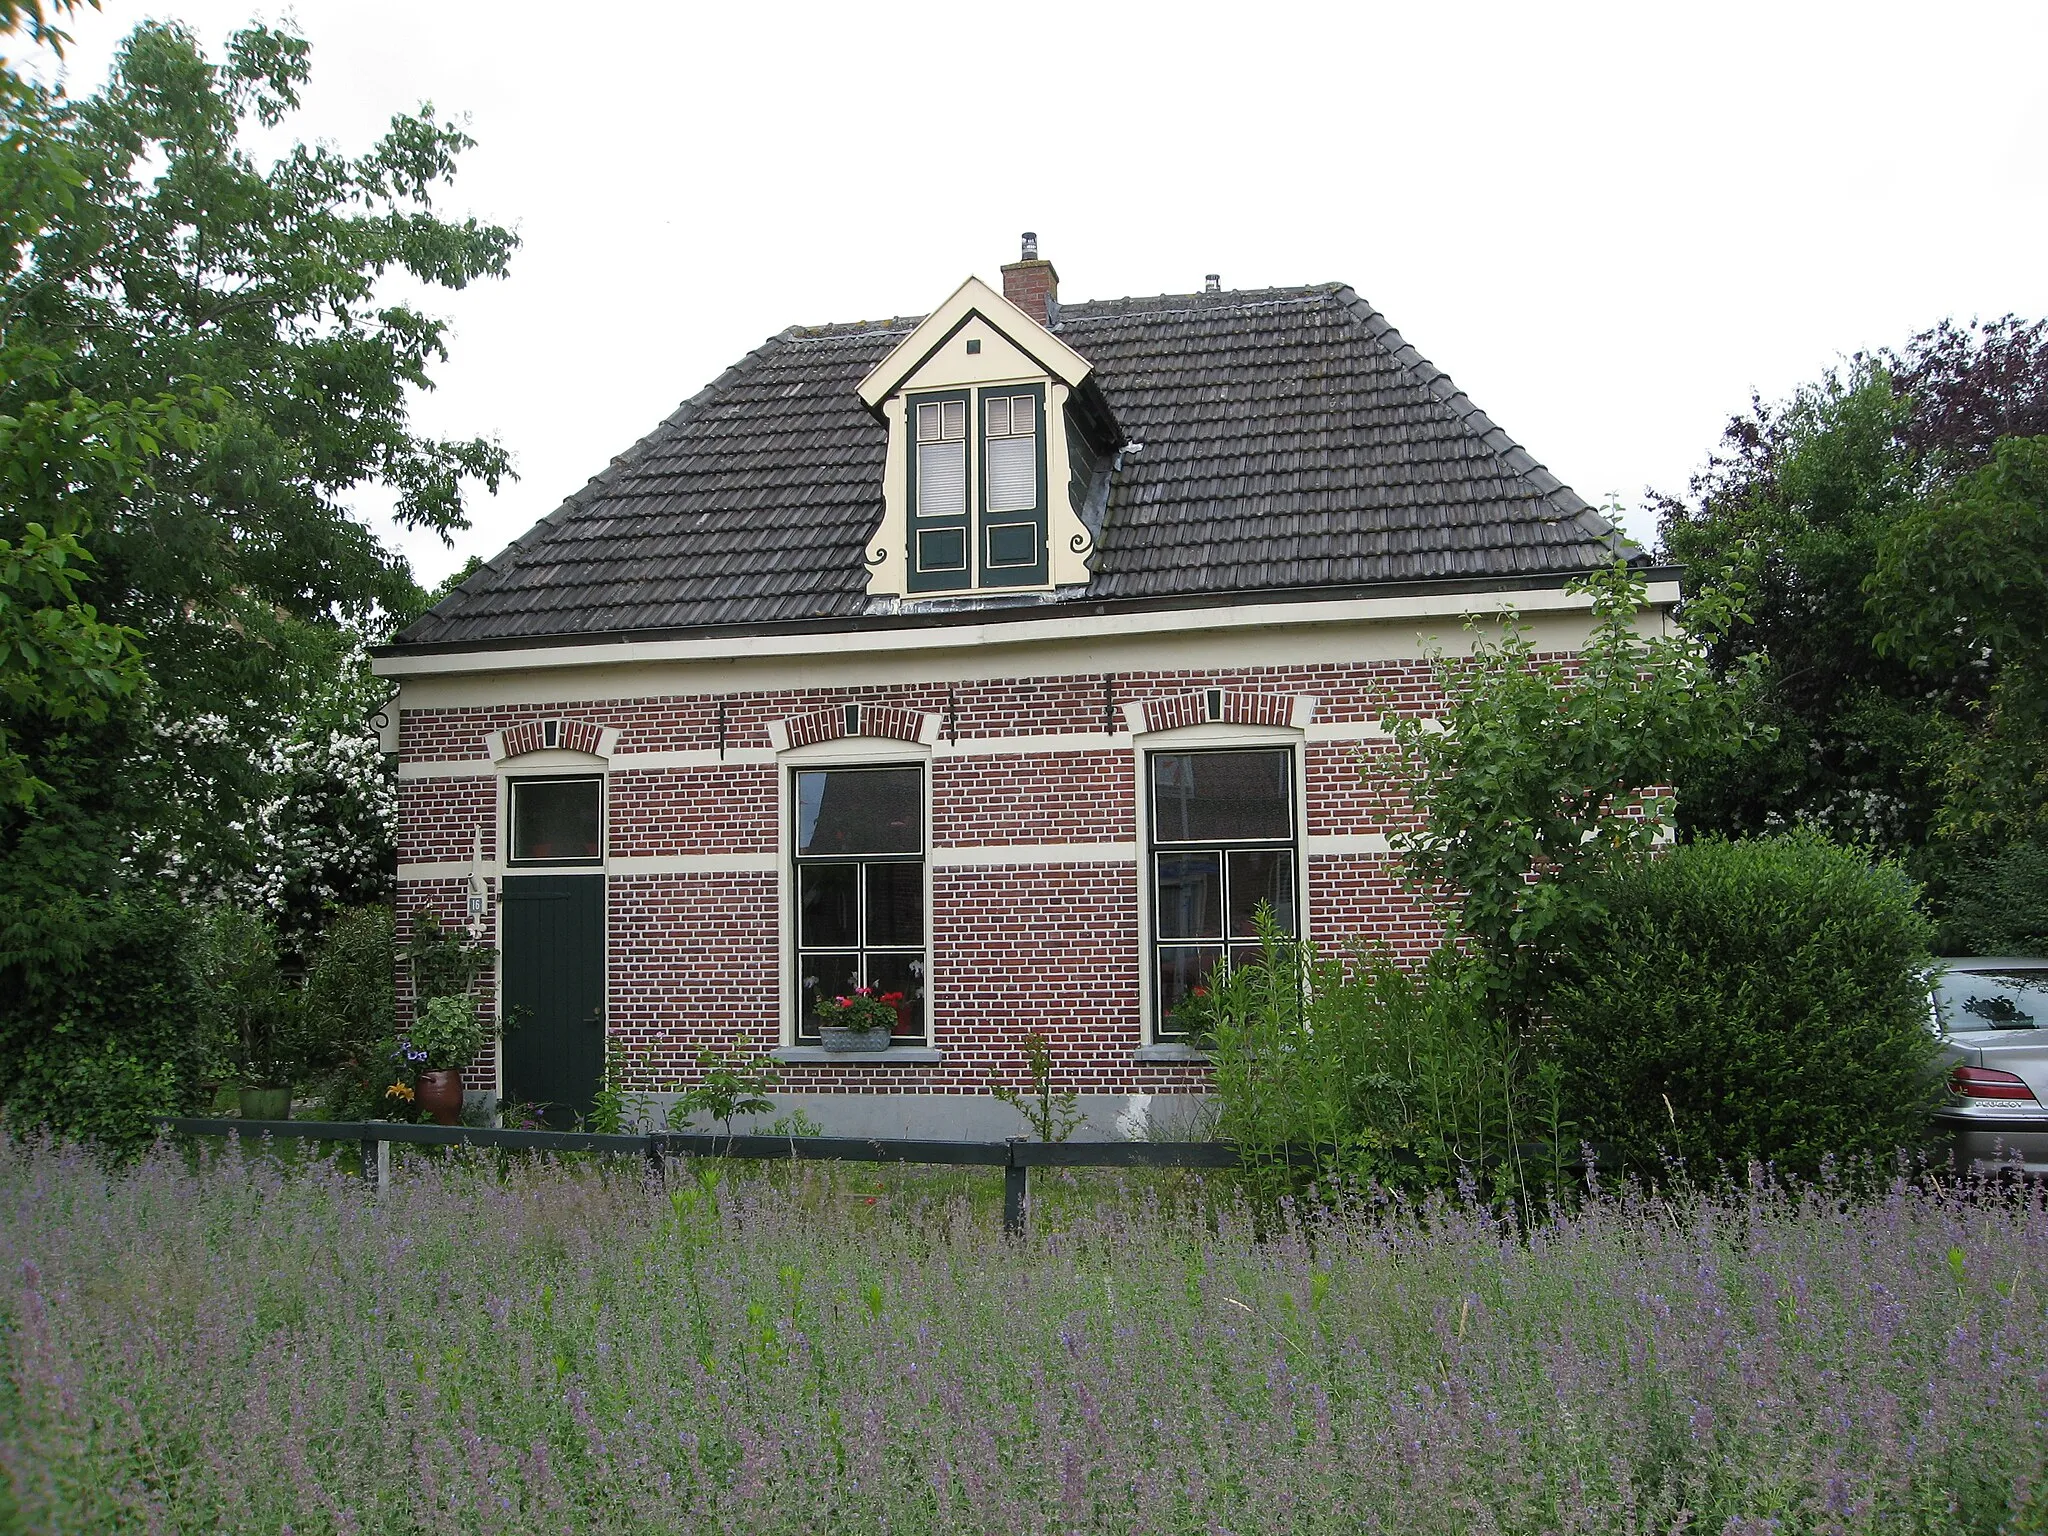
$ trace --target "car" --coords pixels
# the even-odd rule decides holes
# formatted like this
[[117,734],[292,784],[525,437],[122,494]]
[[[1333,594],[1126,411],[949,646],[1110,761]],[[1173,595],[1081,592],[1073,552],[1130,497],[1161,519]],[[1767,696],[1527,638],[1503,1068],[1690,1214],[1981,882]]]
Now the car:
[[1934,1113],[1937,1129],[1951,1139],[1957,1161],[1966,1167],[1979,1162],[2048,1177],[2048,959],[1977,957],[1938,960],[1933,990],[1934,1021],[1950,1064],[1947,1101]]

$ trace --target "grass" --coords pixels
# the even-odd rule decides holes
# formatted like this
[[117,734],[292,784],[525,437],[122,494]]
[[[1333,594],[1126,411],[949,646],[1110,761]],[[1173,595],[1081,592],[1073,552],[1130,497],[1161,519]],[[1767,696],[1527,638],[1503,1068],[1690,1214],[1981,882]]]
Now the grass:
[[382,1198],[334,1162],[290,1166],[252,1152],[161,1153],[114,1177],[71,1151],[0,1146],[0,1314],[7,1371],[0,1470],[22,1529],[295,1532],[1654,1532],[2042,1532],[2048,1523],[2048,1216],[2039,1195],[1902,1183],[1868,1200],[1768,1188],[1670,1202],[1606,1195],[1526,1231],[1456,1203],[1373,1206],[1256,1235],[1246,1215],[1184,1178],[1036,1180],[1038,1235],[1019,1245],[999,1233],[1000,1180],[969,1173],[807,1165],[747,1173],[677,1166],[659,1189],[634,1165],[410,1156]]

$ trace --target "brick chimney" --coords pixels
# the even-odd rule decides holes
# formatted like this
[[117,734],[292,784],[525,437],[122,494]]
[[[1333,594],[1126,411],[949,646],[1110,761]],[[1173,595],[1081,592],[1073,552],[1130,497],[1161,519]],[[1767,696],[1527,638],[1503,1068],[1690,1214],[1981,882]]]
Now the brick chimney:
[[1001,267],[1003,296],[1042,325],[1049,327],[1058,320],[1057,273],[1052,263],[1039,257],[1037,237],[1034,232],[1024,232],[1020,261]]

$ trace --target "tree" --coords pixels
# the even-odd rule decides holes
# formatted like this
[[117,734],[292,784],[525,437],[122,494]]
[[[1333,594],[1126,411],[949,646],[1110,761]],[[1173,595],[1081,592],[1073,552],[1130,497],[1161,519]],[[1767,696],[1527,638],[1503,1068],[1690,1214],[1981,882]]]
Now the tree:
[[[182,27],[148,22],[129,36],[103,89],[78,101],[9,75],[0,314],[10,364],[0,382],[0,429],[13,435],[0,534],[21,564],[0,629],[55,658],[32,687],[0,679],[0,745],[20,757],[12,809],[0,809],[0,963],[76,960],[65,905],[123,879],[168,877],[194,895],[281,884],[262,853],[281,825],[280,784],[332,784],[336,741],[334,668],[419,600],[407,567],[350,508],[361,487],[387,487],[403,523],[447,532],[464,525],[465,483],[495,488],[510,468],[504,450],[487,440],[438,441],[413,430],[407,401],[445,355],[443,323],[387,292],[391,280],[449,289],[503,273],[516,240],[499,226],[440,216],[434,203],[471,141],[428,107],[401,117],[361,156],[299,144],[265,164],[249,146],[250,131],[286,122],[310,73],[308,45],[290,32],[255,26],[234,35],[216,63]],[[69,461],[38,448],[67,432],[78,448]],[[39,461],[57,466],[36,485],[13,470]]]
[[[1913,338],[1903,351],[1860,355],[1778,406],[1753,401],[1750,414],[1733,422],[1686,500],[1663,498],[1661,528],[1666,553],[1686,567],[1687,603],[1739,582],[1749,616],[1715,644],[1716,667],[1756,666],[1755,717],[1773,731],[1754,735],[1749,750],[1693,769],[1677,786],[1684,830],[1744,835],[1802,823],[1904,858],[1939,915],[2024,831],[2010,809],[2048,762],[2034,699],[2038,674],[2015,649],[2016,629],[2025,629],[2024,584],[2040,557],[2029,532],[2022,443],[2048,434],[2048,323],[2007,319],[1981,325],[1944,324]],[[1997,636],[1973,618],[1969,645],[1952,631],[1967,614],[2004,614]]]
[[1732,590],[1694,604],[1693,630],[1646,635],[1637,625],[1646,594],[1642,576],[1620,561],[1573,585],[1593,599],[1593,632],[1573,662],[1539,659],[1527,631],[1511,614],[1496,637],[1476,619],[1470,658],[1433,657],[1433,672],[1446,701],[1441,718],[1389,717],[1402,777],[1419,820],[1393,839],[1417,882],[1452,893],[1458,929],[1484,967],[1486,990],[1509,1019],[1526,1020],[1537,1005],[1558,955],[1603,914],[1603,879],[1636,862],[1672,830],[1672,797],[1661,789],[1685,765],[1728,749],[1745,738],[1744,681],[1714,675],[1708,647],[1734,616]]

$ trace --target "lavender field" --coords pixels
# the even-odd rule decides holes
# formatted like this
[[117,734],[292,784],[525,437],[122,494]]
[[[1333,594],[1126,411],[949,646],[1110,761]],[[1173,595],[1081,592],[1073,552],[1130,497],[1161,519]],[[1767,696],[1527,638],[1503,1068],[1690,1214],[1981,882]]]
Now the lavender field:
[[1007,1244],[994,1213],[949,1185],[848,1171],[734,1175],[712,1192],[681,1169],[658,1191],[628,1168],[411,1164],[381,1200],[338,1171],[216,1153],[197,1171],[168,1154],[112,1179],[76,1154],[0,1148],[0,1304],[9,1391],[0,1400],[0,1523],[25,1531],[446,1532],[2042,1532],[2048,1515],[2048,1215],[2038,1197],[1906,1186],[1863,1204],[1775,1192],[1673,1205],[1604,1197],[1523,1237],[1474,1210],[1372,1211],[1256,1241],[1243,1220],[1189,1221],[1137,1186],[1118,1199],[1068,1197],[1052,1231]]

